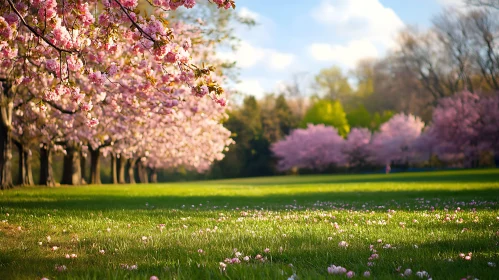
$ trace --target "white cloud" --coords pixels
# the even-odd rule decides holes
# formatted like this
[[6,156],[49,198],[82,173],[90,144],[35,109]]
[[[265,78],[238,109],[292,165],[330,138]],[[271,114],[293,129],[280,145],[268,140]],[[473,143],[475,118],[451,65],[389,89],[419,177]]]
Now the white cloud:
[[231,61],[236,61],[237,65],[242,68],[249,68],[255,65],[261,61],[264,57],[266,55],[264,50],[260,48],[252,46],[251,44],[245,41],[242,41],[238,49],[234,52],[218,52],[218,57],[224,60]]
[[239,83],[235,85],[235,89],[244,94],[253,95],[258,98],[264,96],[265,89],[264,88],[258,79],[254,79],[250,78],[249,79],[245,79]]
[[287,88],[288,84],[283,80],[277,80],[274,85],[273,88],[273,92],[280,93],[284,92]]
[[332,45],[323,43],[315,43],[310,45],[308,49],[309,53],[315,60],[320,61],[334,62],[350,68],[355,67],[356,63],[361,59],[366,58],[376,57],[379,55],[378,51],[376,47],[371,41],[367,40],[355,40],[350,42],[345,45],[336,44]]
[[249,19],[256,21],[257,21],[260,19],[260,15],[257,13],[251,10],[246,7],[242,7],[237,9],[238,11],[238,16],[242,18]]
[[321,4],[312,10],[312,16],[318,21],[326,24],[334,29],[336,36],[340,35],[347,39],[356,39],[369,40],[387,46],[392,46],[394,39],[394,35],[405,25],[397,14],[390,8],[385,7],[377,0],[322,0]]
[[273,50],[269,50],[268,53],[269,58],[267,64],[271,69],[279,70],[283,70],[289,67],[293,62],[295,58],[293,54],[275,51]]
[[295,56],[290,53],[280,52],[276,50],[272,49],[263,48],[255,46],[246,41],[242,41],[238,49],[234,52],[218,52],[218,57],[223,60],[232,61],[236,61],[237,65],[242,68],[250,68],[260,63],[264,63],[268,69],[273,70],[283,70],[290,66],[295,60]]

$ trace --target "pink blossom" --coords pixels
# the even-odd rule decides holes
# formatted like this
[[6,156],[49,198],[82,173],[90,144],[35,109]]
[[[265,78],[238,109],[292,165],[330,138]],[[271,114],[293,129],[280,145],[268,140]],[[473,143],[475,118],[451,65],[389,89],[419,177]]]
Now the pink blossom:
[[342,241],[340,242],[339,242],[338,246],[343,248],[347,248],[349,245],[346,241]]
[[75,55],[70,55],[68,59],[67,60],[67,64],[70,71],[77,71],[81,70],[83,66],[83,62]]
[[184,50],[187,51],[191,46],[191,41],[188,37],[186,40],[185,38],[181,45]]
[[81,106],[82,111],[87,112],[91,110],[92,110],[93,106],[92,102],[87,102],[89,103],[85,103],[82,105]]
[[224,98],[219,98],[221,99],[216,99],[216,102],[222,106],[226,106],[227,102],[228,101]]
[[15,13],[11,13],[5,16],[5,20],[8,24],[12,26],[18,24],[19,22],[19,18]]
[[329,274],[334,274],[338,275],[347,273],[347,269],[340,266],[331,265],[327,270]]
[[4,39],[5,40],[9,40],[12,38],[13,32],[13,31],[9,24],[4,17],[0,16],[0,38]]
[[103,84],[106,78],[106,75],[101,73],[100,71],[95,71],[97,72],[90,73],[88,76],[91,82],[99,86]]
[[87,126],[90,127],[94,127],[99,124],[99,123],[98,119],[94,118],[91,119],[87,121]]
[[47,59],[45,63],[47,70],[54,72],[58,72],[59,70],[59,64],[56,60],[52,59]]
[[175,53],[170,51],[170,52],[167,53],[166,58],[166,62],[171,63],[175,63],[178,59],[178,54]]
[[109,68],[108,72],[110,76],[114,76],[118,71],[118,66],[117,68],[116,64],[112,64]]
[[56,271],[61,272],[66,270],[68,268],[64,265],[56,265],[55,268]]

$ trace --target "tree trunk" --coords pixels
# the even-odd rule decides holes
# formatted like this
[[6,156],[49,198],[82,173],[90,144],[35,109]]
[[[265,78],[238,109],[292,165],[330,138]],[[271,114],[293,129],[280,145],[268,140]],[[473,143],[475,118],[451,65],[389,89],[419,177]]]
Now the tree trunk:
[[31,152],[29,149],[25,149],[23,145],[20,143],[16,141],[15,143],[18,149],[19,155],[19,159],[18,180],[18,184],[24,186],[30,186],[34,185],[34,182],[32,174],[31,161]]
[[148,172],[147,168],[142,160],[139,159],[137,165],[138,169],[138,174],[140,183],[147,184],[149,183],[149,179]]
[[126,184],[125,175],[126,158],[122,155],[119,155],[118,160],[117,158],[117,163],[118,173],[117,171],[118,179],[118,183],[121,184]]
[[11,96],[13,92],[10,91],[11,85],[5,81],[0,81],[0,189],[7,189],[12,188],[13,184],[12,175],[12,150],[13,146],[12,139],[12,124],[13,102]]
[[26,185],[27,185],[31,186],[35,184],[34,181],[33,177],[32,162],[32,153],[30,149],[29,149],[24,153],[25,161],[25,166],[27,174],[26,175]]
[[136,184],[134,171],[136,162],[136,160],[132,158],[130,160],[129,158],[127,163],[128,171],[128,179],[129,179],[128,183],[132,184]]
[[150,179],[151,183],[158,183],[157,173],[156,168],[151,168],[150,173]]
[[60,184],[75,185],[80,185],[82,182],[81,174],[80,151],[78,147],[72,146],[68,146],[66,149],[67,153],[64,157],[63,176]]
[[118,184],[118,177],[117,170],[118,172],[117,163],[118,159],[116,155],[117,154],[111,153],[111,170],[112,180],[113,184]]
[[81,179],[81,183],[79,184],[87,184],[87,179],[86,181],[87,175],[86,170],[87,172],[86,165],[86,159],[87,159],[84,155],[82,150],[80,149],[80,161]]
[[101,180],[100,171],[100,148],[95,149],[95,150],[90,147],[89,146],[90,156],[91,157],[90,176],[91,176],[90,181],[91,184],[98,184],[98,185],[102,184]]
[[46,146],[42,146],[40,149],[40,180],[39,184],[42,185],[51,186],[55,186],[55,182],[53,174],[52,165],[52,152],[50,148]]

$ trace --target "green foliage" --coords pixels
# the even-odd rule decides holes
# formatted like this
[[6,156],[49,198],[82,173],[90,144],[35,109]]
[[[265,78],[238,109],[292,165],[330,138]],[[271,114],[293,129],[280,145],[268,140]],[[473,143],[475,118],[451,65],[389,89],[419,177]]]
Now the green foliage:
[[[496,235],[499,211],[499,170],[491,169],[442,172],[424,172],[420,173],[334,176],[294,176],[144,185],[115,185],[45,188],[21,188],[0,192],[0,279],[148,279],[154,274],[160,279],[288,279],[295,271],[299,279],[334,279],[326,270],[331,264],[340,265],[355,272],[358,278],[368,269],[374,279],[401,279],[397,267],[413,269],[412,279],[417,279],[415,272],[426,270],[435,279],[461,279],[469,275],[481,279],[497,279],[497,268],[487,266],[488,261],[499,264]],[[231,264],[222,272],[219,263],[234,256],[234,247],[245,256],[251,256],[249,263]],[[371,243],[380,254],[373,267],[367,266]],[[471,261],[463,260],[458,253],[474,253]],[[137,270],[122,269],[122,264],[139,266]],[[66,265],[66,271],[56,272],[55,265]],[[268,259],[264,263],[255,259],[257,253]],[[339,241],[347,241],[348,248],[338,247]],[[76,254],[78,258],[66,259],[65,254]],[[333,222],[337,223],[341,230],[334,230]],[[383,249],[384,244],[391,244],[392,249]],[[444,221],[448,213],[452,221]],[[387,209],[397,210],[387,214]],[[461,211],[454,212],[459,205]]]
[[334,127],[338,130],[338,132],[342,137],[346,137],[350,131],[350,127],[347,120],[346,115],[343,109],[342,105],[339,101],[325,100],[318,100],[308,109],[301,123],[300,127],[305,127],[309,124],[322,124]]
[[333,67],[321,70],[319,74],[315,77],[315,81],[317,86],[323,97],[328,99],[345,101],[347,99],[352,95],[353,91],[348,81],[348,77],[344,75],[339,67],[333,65]]
[[245,98],[242,107],[230,112],[228,121],[224,124],[233,134],[233,138],[237,144],[231,147],[222,161],[215,163],[209,175],[210,178],[226,178],[275,175],[274,160],[270,147],[271,144],[281,139],[297,126],[298,120],[293,114],[287,103],[286,99],[282,95],[276,98],[270,94],[260,103],[252,96]]
[[395,113],[391,111],[383,111],[381,114],[377,112],[371,115],[365,107],[362,105],[351,111],[347,113],[346,117],[351,128],[358,127],[367,128],[373,131],[378,131],[382,124],[390,120]]
[[[251,172],[249,165],[252,165],[251,159],[259,158],[261,152],[266,153],[265,149],[262,151],[256,150],[262,146],[254,147],[253,144],[261,139],[263,130],[262,129],[261,110],[256,100],[252,95],[244,99],[242,107],[229,113],[229,118],[225,125],[232,133],[233,137],[236,144],[229,148],[225,158],[221,161],[216,163],[213,169],[217,171],[216,173],[222,173],[217,176],[233,178],[234,177],[244,176]],[[214,177],[218,174],[212,174]]]
[[393,117],[395,113],[392,111],[383,111],[381,114],[377,112],[373,115],[371,127],[372,132],[373,131],[378,131],[382,124],[388,121]]
[[361,105],[352,111],[346,114],[346,117],[351,128],[358,127],[367,128],[371,128],[372,121],[372,117],[371,115],[363,105]]
[[264,101],[270,103],[262,112],[262,116],[263,132],[265,138],[271,143],[277,142],[283,138],[290,133],[292,129],[296,128],[298,125],[298,119],[293,113],[287,102],[286,98],[282,95],[280,95],[276,98],[273,96],[269,96],[269,100]]
[[368,60],[363,60],[359,62],[356,68],[352,73],[356,81],[357,86],[355,92],[355,97],[363,99],[371,95],[374,91],[374,67],[375,61],[370,59],[366,59]]

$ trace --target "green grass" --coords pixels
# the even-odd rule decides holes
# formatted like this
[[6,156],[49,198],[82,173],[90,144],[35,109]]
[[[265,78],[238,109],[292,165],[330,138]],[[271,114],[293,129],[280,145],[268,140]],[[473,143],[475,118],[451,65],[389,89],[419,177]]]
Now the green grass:
[[[315,176],[258,178],[186,183],[117,186],[113,185],[51,188],[33,187],[0,192],[0,279],[138,279],[149,279],[153,274],[162,279],[286,279],[294,273],[301,279],[333,279],[347,276],[328,275],[327,268],[331,264],[343,266],[361,278],[364,271],[370,271],[373,279],[400,279],[398,269],[412,269],[413,273],[408,279],[419,279],[414,274],[425,269],[434,279],[459,279],[470,276],[482,279],[498,279],[499,268],[488,266],[489,261],[499,265],[499,170],[475,170],[441,172],[379,175]],[[242,254],[240,264],[228,264],[224,272],[219,263],[234,256],[234,247]],[[369,267],[370,245],[374,245],[379,257]],[[463,260],[458,254],[472,252],[471,260]],[[123,269],[122,264],[139,266],[137,270]],[[55,265],[64,265],[68,268],[62,272],[56,271]],[[337,245],[341,240],[350,244],[346,249]],[[258,253],[267,259],[263,262],[254,258]],[[66,259],[65,254],[77,254],[77,258]],[[251,256],[249,263],[242,260],[243,256]],[[161,232],[157,226],[161,224],[166,226]],[[58,250],[52,251],[52,246],[59,246]],[[388,243],[393,248],[383,249]]]

